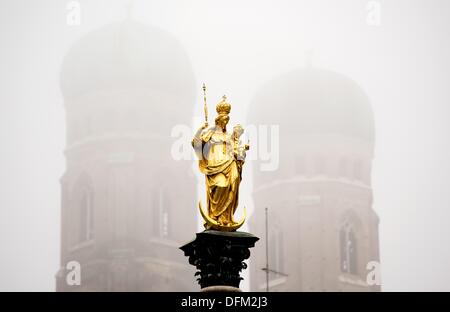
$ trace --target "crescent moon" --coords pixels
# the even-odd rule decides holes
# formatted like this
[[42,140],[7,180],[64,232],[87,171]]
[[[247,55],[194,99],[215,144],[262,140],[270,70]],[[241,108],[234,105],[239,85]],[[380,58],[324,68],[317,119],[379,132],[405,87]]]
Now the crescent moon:
[[242,219],[237,223],[233,225],[227,226],[221,225],[215,220],[210,217],[209,217],[208,213],[205,212],[202,207],[201,201],[199,201],[199,209],[202,216],[205,222],[205,228],[207,229],[211,229],[228,232],[235,231],[243,225],[245,221],[246,217],[246,208],[244,205],[243,215]]

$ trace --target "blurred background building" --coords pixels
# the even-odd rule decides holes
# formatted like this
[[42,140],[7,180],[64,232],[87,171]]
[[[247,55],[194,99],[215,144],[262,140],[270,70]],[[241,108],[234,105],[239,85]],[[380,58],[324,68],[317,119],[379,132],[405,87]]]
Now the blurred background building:
[[[159,291],[196,290],[194,268],[188,264],[178,247],[190,239],[196,230],[196,221],[192,212],[197,194],[190,162],[175,161],[170,154],[172,139],[169,135],[173,125],[185,123],[192,114],[196,88],[190,63],[181,45],[169,33],[127,19],[89,33],[76,42],[64,58],[61,74],[61,88],[64,96],[67,122],[66,171],[62,177],[61,267],[57,275],[57,291]],[[343,75],[309,66],[274,79],[261,88],[250,107],[252,118],[249,123],[257,125],[280,125],[280,168],[275,171],[260,171],[258,160],[254,162],[254,201],[257,211],[269,206],[269,266],[271,270],[269,286],[272,291],[341,291],[380,290],[366,284],[366,264],[373,260],[378,261],[378,218],[372,207],[371,168],[374,145],[374,122],[370,103],[359,86]],[[256,291],[266,289],[265,262],[265,250],[262,245],[252,251],[251,288]],[[81,263],[83,281],[79,287],[67,286],[65,265],[73,259]],[[250,218],[250,230],[265,241],[264,214],[259,211]]]
[[[76,42],[64,58],[61,74],[61,88],[64,96],[67,129],[66,170],[61,179],[62,198],[61,207],[61,267],[57,275],[57,291],[187,291],[195,288],[194,271],[177,247],[191,239],[196,229],[196,220],[192,213],[196,194],[194,179],[190,162],[174,161],[170,154],[172,139],[169,134],[173,125],[186,123],[186,118],[192,116],[196,89],[190,61],[180,44],[165,31],[126,19],[89,33]],[[81,263],[82,281],[80,286],[67,286],[65,265],[73,259]]]
[[[126,109],[141,103],[139,111],[146,127],[152,127],[141,142],[168,142],[167,136],[158,138],[156,132],[174,97],[182,99],[167,124],[185,112],[182,124],[200,125],[203,118],[201,83],[207,83],[209,110],[212,118],[216,101],[225,93],[233,104],[231,125],[241,121],[249,134],[249,124],[262,117],[256,108],[270,105],[271,115],[277,117],[277,108],[290,107],[283,100],[296,101],[295,110],[279,112],[285,115],[280,126],[282,137],[288,119],[299,130],[309,119],[302,115],[307,104],[297,78],[287,87],[291,94],[281,94],[271,103],[266,99],[247,107],[263,84],[293,69],[303,67],[305,51],[314,49],[314,66],[344,74],[358,83],[370,98],[376,124],[375,159],[363,166],[371,164],[372,206],[380,217],[379,234],[383,291],[450,291],[450,233],[450,161],[450,89],[448,85],[450,78],[450,1],[438,0],[434,2],[417,0],[383,1],[379,0],[263,1],[157,1],[135,0],[131,8],[129,0],[29,1],[3,0],[0,4],[0,64],[1,70],[0,141],[0,201],[1,291],[54,291],[55,273],[70,260],[76,260],[95,247],[71,251],[69,236],[75,237],[75,219],[66,215],[75,210],[75,182],[83,180],[81,171],[94,189],[93,206],[100,223],[94,227],[94,244],[103,244],[98,238],[107,224],[113,224],[101,210],[112,207],[106,200],[119,202],[105,186],[116,178],[105,176],[107,169],[125,175],[125,167],[133,166],[151,148],[165,154],[165,146],[127,143],[135,156],[133,165],[122,163],[106,149],[81,138],[93,138],[101,119],[135,122]],[[251,160],[245,165],[240,202],[248,207],[249,220],[259,218],[263,223],[265,202],[269,208],[269,225],[272,229],[283,208],[262,189],[265,175],[277,180],[288,180],[302,170],[302,159],[287,174],[284,159],[279,172],[255,172],[257,206],[253,210]],[[290,222],[300,224],[303,212],[319,213],[331,195],[307,199],[306,185],[317,186],[316,192],[329,192],[332,182],[314,182],[313,174],[298,174],[297,193],[290,186],[282,189],[281,194],[290,193],[299,204]],[[294,250],[295,257],[289,257],[287,244],[292,244],[287,228],[282,228],[284,245],[278,244],[285,259],[281,270],[300,287],[301,273],[305,278],[313,276],[301,262],[300,247]],[[342,202],[332,201],[334,214],[321,217],[336,225],[341,207],[350,208],[350,200],[355,200],[357,180],[349,178],[332,184],[344,188],[348,193],[333,191]],[[282,156],[294,166],[298,155],[305,155],[304,170],[315,170],[315,157],[301,147],[309,142],[304,135],[283,146]],[[264,238],[254,248],[250,265],[255,268],[250,278],[258,278],[258,287],[264,284],[264,260],[255,263],[264,252]],[[143,31],[126,31],[121,45],[114,22],[122,21],[127,14],[150,27],[136,27]],[[163,177],[154,177],[157,165],[150,159],[144,183],[139,188],[148,190],[145,197]],[[335,263],[326,262],[334,271],[323,274],[333,280],[354,275],[340,272],[340,253],[334,250]],[[176,201],[177,211],[186,209],[177,205],[196,198],[178,199],[180,193],[191,194],[190,184],[185,183],[169,200]],[[183,85],[166,92],[162,84],[177,79],[180,72],[185,74]],[[329,237],[335,249],[339,238],[335,227],[321,226],[306,235],[318,235],[315,230],[336,231]],[[360,143],[353,136],[334,131],[336,140],[353,142],[352,149]],[[305,227],[291,235],[306,249]],[[136,81],[127,84],[128,92],[113,85],[119,79]],[[329,178],[337,179],[330,170],[337,165],[330,161],[323,164]],[[364,230],[372,236],[367,223],[371,218],[358,214]],[[117,116],[89,111],[99,108],[119,111]],[[250,138],[249,159],[255,155],[256,139]],[[171,168],[184,165],[167,158],[162,163]],[[189,62],[198,81],[188,88],[191,72]],[[75,44],[84,35],[91,39],[88,46],[78,47],[85,39]],[[143,217],[138,220],[150,226],[156,231],[153,221]],[[132,219],[138,206],[126,205]],[[118,58],[119,46],[131,57]],[[111,255],[94,256],[88,259],[110,259]],[[328,88],[322,88],[316,95],[327,96]],[[169,42],[174,42],[175,49],[162,49]],[[327,141],[317,149],[340,143]],[[198,96],[196,103],[190,103],[193,91]],[[110,48],[103,48],[96,40],[103,40]],[[96,30],[105,26],[103,39]],[[165,31],[173,35],[182,46],[175,43]],[[143,241],[159,240],[149,234]],[[183,48],[191,61],[183,61]],[[82,112],[92,120],[79,120]],[[141,199],[127,199],[131,203],[143,203]],[[327,154],[323,157],[340,158],[338,154]],[[263,234],[258,226],[248,229]],[[123,71],[118,79],[114,67]],[[321,131],[315,137],[330,137]],[[145,63],[154,69],[143,71]],[[67,142],[65,128],[72,139]],[[76,126],[82,122],[93,127]],[[358,243],[367,238],[356,236]],[[271,274],[271,280],[283,277]],[[117,127],[108,120],[107,127]],[[364,271],[357,277],[364,281]],[[202,188],[200,177],[195,183]],[[347,166],[354,162],[349,156]],[[361,144],[371,144],[364,138]]]
[[[378,217],[372,206],[371,172],[374,147],[374,119],[370,103],[364,92],[355,82],[339,73],[308,66],[280,76],[267,83],[257,93],[251,105],[249,123],[257,125],[279,125],[280,139],[280,168],[275,171],[260,171],[260,161],[253,162],[254,203],[256,212],[250,219],[251,232],[265,240],[265,227],[264,208],[269,207],[269,269],[276,272],[269,273],[269,286],[271,291],[378,291],[380,286],[369,286],[366,282],[366,266],[369,261],[379,261]],[[265,248],[254,248],[251,259],[251,287],[253,291],[266,290],[266,273],[262,270],[266,265]]]

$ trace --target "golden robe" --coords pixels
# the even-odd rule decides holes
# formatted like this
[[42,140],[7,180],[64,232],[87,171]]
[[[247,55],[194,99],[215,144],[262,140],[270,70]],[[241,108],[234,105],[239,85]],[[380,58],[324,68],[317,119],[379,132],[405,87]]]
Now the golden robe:
[[238,205],[239,184],[241,180],[240,172],[237,161],[234,156],[233,151],[233,143],[231,137],[227,132],[223,133],[215,127],[203,130],[200,135],[195,137],[192,143],[197,155],[199,158],[199,166],[200,170],[205,176],[207,199],[208,215],[222,225],[231,225],[236,223],[233,218],[234,213]]

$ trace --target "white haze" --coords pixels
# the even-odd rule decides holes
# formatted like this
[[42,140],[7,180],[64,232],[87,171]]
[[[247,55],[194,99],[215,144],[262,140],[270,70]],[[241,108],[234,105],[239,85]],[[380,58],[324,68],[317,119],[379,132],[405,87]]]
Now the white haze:
[[[450,291],[450,191],[450,146],[448,121],[450,114],[450,1],[381,0],[381,26],[366,25],[366,0],[260,1],[184,1],[134,1],[131,16],[137,21],[162,28],[174,34],[183,44],[191,59],[200,92],[202,81],[209,83],[209,99],[218,99],[225,92],[233,105],[232,121],[244,123],[247,113],[246,107],[261,84],[281,73],[304,66],[307,52],[313,50],[312,66],[334,70],[352,78],[365,90],[372,104],[375,116],[376,136],[373,176],[374,206],[380,218],[380,248],[382,268],[383,291]],[[127,1],[81,1],[81,26],[66,26],[66,1],[1,0],[0,6],[0,203],[0,291],[53,291],[55,287],[54,275],[59,265],[60,207],[59,179],[64,170],[65,122],[62,96],[59,87],[59,76],[62,60],[70,45],[83,35],[101,26],[125,18]],[[194,116],[186,116],[186,123],[202,116],[200,95]],[[250,182],[242,191],[249,201]]]

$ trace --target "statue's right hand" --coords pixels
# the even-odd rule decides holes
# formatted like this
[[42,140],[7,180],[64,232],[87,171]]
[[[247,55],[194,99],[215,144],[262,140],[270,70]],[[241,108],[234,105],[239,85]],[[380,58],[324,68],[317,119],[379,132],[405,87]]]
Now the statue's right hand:
[[208,127],[208,122],[205,122],[202,126],[201,128],[202,130]]

